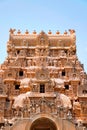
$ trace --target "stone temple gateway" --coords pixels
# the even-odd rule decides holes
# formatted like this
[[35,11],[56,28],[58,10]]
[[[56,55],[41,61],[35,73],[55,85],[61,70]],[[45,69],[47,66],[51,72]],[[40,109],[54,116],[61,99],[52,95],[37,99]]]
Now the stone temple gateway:
[[84,66],[79,62],[76,51],[76,38],[75,31],[71,29],[67,32],[66,30],[63,35],[58,31],[54,35],[50,30],[47,35],[43,30],[38,35],[35,30],[31,35],[28,30],[22,35],[19,29],[17,33],[15,33],[15,29],[10,29],[9,39],[7,43],[7,56],[4,62],[0,66],[0,129],[3,130],[61,130],[87,130],[87,76],[84,70]]

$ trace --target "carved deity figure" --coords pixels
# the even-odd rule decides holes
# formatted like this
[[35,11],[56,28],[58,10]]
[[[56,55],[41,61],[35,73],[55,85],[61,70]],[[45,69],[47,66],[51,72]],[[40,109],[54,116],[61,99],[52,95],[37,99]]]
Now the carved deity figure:
[[75,112],[76,116],[80,116],[81,114],[81,105],[78,100],[76,101],[74,101],[73,106],[74,114]]
[[33,61],[29,60],[28,61],[28,66],[31,66],[31,62]]
[[40,39],[40,44],[43,46],[45,42],[45,40],[42,36]]

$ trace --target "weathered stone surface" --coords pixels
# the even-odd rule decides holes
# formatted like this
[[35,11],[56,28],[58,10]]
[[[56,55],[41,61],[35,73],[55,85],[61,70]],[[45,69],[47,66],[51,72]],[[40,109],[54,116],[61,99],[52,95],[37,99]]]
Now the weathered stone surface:
[[[80,62],[77,56],[76,49],[76,38],[74,30],[69,30],[69,34],[66,30],[62,35],[58,30],[55,35],[49,30],[48,35],[42,30],[38,35],[35,30],[31,35],[27,29],[24,35],[19,29],[17,33],[15,33],[15,29],[10,29],[10,33],[9,40],[7,43],[7,57],[3,64],[0,65],[0,126],[4,125],[5,130],[50,130],[69,130],[84,129],[84,127],[87,127],[87,86],[87,76],[84,70],[83,66]],[[3,127],[0,128],[3,129]]]

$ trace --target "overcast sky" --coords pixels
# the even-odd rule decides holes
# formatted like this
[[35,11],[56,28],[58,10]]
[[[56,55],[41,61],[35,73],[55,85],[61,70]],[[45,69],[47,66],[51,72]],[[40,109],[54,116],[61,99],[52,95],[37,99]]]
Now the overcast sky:
[[9,38],[9,29],[11,28],[15,28],[16,30],[20,29],[22,32],[23,33],[28,29],[31,34],[33,30],[35,30],[39,33],[42,30],[44,30],[47,34],[50,29],[55,35],[56,30],[58,30],[62,33],[66,30],[71,29],[75,29],[76,33],[76,37],[77,53],[79,59],[84,66],[85,71],[87,72],[87,0],[0,0],[0,63],[3,63],[4,59],[5,61],[6,53],[6,44]]

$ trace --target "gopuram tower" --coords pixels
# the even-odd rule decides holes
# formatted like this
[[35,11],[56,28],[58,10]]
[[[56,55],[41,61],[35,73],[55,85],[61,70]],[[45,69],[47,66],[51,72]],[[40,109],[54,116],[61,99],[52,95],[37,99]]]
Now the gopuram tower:
[[75,31],[70,29],[68,32],[66,30],[63,35],[58,31],[54,35],[50,30],[47,35],[43,30],[38,35],[35,30],[31,35],[27,30],[23,35],[19,29],[17,33],[15,33],[16,29],[10,29],[9,39],[7,43],[7,56],[4,62],[0,66],[0,129],[3,130],[20,130],[18,129],[25,130],[87,130],[87,76],[85,70],[84,72],[84,67],[78,59],[76,51],[76,38]]

